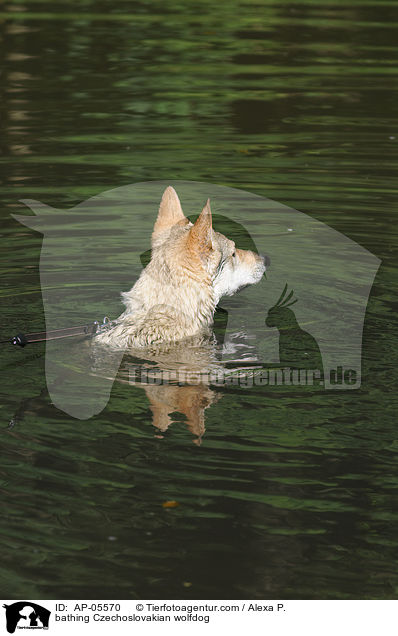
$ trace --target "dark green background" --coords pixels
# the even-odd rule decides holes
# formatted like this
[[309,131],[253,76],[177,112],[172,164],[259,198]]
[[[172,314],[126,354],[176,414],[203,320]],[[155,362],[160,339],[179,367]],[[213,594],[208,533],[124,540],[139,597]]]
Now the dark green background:
[[[274,199],[314,216],[367,248],[383,260],[369,302],[364,332],[363,388],[342,394],[229,391],[206,412],[207,431],[201,447],[196,446],[182,421],[176,421],[163,439],[155,439],[148,402],[140,390],[115,384],[110,403],[102,414],[84,423],[70,418],[50,405],[44,382],[44,346],[15,351],[2,346],[2,456],[0,469],[1,523],[1,595],[6,598],[395,598],[398,590],[397,543],[398,434],[396,428],[396,231],[398,142],[397,1],[313,1],[145,2],[85,0],[65,2],[14,1],[0,4],[1,211],[2,341],[20,328],[44,328],[38,270],[41,236],[11,220],[10,212],[22,213],[21,198],[35,198],[65,209],[106,189],[144,180],[177,179],[206,181],[244,189]],[[22,417],[11,431],[7,429],[8,420],[18,409]],[[181,505],[165,511],[161,502],[172,499]]]

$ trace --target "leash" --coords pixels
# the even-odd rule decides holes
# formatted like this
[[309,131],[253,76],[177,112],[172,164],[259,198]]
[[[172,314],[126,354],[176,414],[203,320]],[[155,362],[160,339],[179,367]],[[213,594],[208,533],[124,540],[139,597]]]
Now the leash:
[[79,336],[90,336],[104,329],[112,326],[113,321],[110,321],[108,317],[104,317],[103,322],[94,321],[93,323],[81,326],[53,330],[49,331],[35,332],[26,334],[24,333],[20,333],[5,341],[0,342],[0,344],[10,343],[24,348],[27,344]]

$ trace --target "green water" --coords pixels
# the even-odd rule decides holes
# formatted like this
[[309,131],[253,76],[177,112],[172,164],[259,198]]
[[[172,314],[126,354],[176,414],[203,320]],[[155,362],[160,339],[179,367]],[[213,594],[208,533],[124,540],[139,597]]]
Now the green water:
[[[82,422],[53,407],[45,386],[44,345],[23,349],[2,348],[0,489],[2,505],[1,595],[7,598],[378,598],[396,598],[398,587],[398,435],[396,428],[397,333],[396,328],[396,224],[398,145],[397,2],[341,1],[171,2],[86,1],[63,3],[12,0],[0,5],[1,97],[0,139],[2,239],[1,261],[2,295],[1,341],[20,330],[45,329],[39,275],[41,235],[17,223],[9,214],[27,212],[17,200],[32,197],[59,208],[69,208],[103,191],[141,181],[178,180],[210,182],[252,192],[295,208],[331,226],[382,259],[368,305],[363,337],[362,387],[356,391],[320,392],[217,389],[218,398],[205,411],[205,432],[200,446],[181,413],[174,412],[172,425],[162,436],[153,426],[149,401],[142,389],[115,382],[109,403],[101,414]],[[164,501],[178,501],[178,507],[163,508]],[[15,426],[8,429],[8,421],[17,414]],[[106,273],[108,288],[113,272]]]

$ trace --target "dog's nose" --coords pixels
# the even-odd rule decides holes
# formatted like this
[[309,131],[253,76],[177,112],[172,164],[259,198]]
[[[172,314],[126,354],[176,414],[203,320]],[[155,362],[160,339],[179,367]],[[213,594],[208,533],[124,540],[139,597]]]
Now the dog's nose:
[[266,267],[269,267],[271,262],[270,257],[267,255],[260,255],[262,258]]

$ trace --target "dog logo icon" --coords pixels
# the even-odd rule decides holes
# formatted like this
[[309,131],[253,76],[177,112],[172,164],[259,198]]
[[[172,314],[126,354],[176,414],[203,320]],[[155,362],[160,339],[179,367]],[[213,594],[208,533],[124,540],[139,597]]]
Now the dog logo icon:
[[20,629],[48,629],[49,621],[51,612],[47,609],[37,604],[30,601],[21,601],[8,605],[4,604],[3,606],[6,611],[6,625],[8,633],[13,634],[17,628]]

